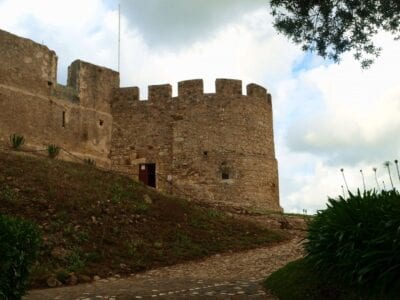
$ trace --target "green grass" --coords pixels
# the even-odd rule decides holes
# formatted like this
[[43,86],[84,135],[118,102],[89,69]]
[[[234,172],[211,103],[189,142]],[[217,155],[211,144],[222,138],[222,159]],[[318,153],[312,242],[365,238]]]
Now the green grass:
[[239,221],[220,212],[194,204],[183,199],[163,195],[129,178],[115,173],[98,170],[93,165],[70,163],[58,160],[28,156],[19,152],[0,152],[0,213],[21,217],[30,220],[39,225],[43,234],[43,243],[38,260],[34,265],[32,270],[31,287],[45,286],[46,279],[53,276],[66,281],[67,273],[75,272],[76,275],[99,275],[103,277],[118,273],[122,275],[199,258],[216,253],[231,250],[243,250],[281,241],[287,238],[280,233],[257,226],[249,222]]
[[330,278],[329,274],[323,274],[316,272],[310,264],[304,259],[300,259],[286,265],[282,268],[275,272],[264,281],[263,286],[270,291],[281,300],[301,300],[305,299],[310,300],[360,300],[385,300],[398,299],[399,292],[391,291],[381,295],[378,291],[374,291],[372,286],[370,289],[358,290],[354,288],[341,285]]

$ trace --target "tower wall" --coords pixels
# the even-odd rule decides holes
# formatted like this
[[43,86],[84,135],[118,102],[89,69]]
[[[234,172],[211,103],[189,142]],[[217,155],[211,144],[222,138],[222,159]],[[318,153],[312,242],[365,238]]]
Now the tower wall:
[[178,83],[178,97],[171,97],[171,85],[149,86],[149,100],[139,101],[138,88],[129,88],[121,89],[115,98],[112,111],[114,121],[111,156],[114,168],[131,174],[137,178],[139,171],[139,163],[156,163],[158,175],[157,188],[169,192],[189,195],[199,200],[236,206],[256,207],[271,210],[280,210],[279,199],[277,164],[275,157],[273,137],[271,97],[263,87],[253,84],[247,86],[247,95],[242,95],[242,82],[238,80],[216,79],[216,93],[204,94],[202,80],[189,80]]
[[[57,57],[55,53],[44,46],[27,39],[22,38],[0,30],[0,144],[9,145],[9,136],[15,133],[24,136],[26,141],[25,147],[40,150],[45,149],[47,145],[54,144],[63,148],[81,158],[91,158],[101,165],[110,165],[109,154],[111,137],[112,119],[110,112],[110,105],[114,89],[119,86],[119,74],[111,70],[80,61],[72,63],[69,70],[67,87],[56,83]],[[63,157],[67,159],[72,157]]]

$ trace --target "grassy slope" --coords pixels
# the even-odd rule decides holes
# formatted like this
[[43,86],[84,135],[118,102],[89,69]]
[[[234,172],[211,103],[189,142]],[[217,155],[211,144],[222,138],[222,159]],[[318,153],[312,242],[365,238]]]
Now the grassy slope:
[[399,299],[399,291],[395,290],[389,294],[382,295],[379,291],[374,290],[373,286],[369,289],[360,290],[353,287],[344,286],[329,279],[329,274],[320,274],[313,269],[304,259],[299,259],[288,264],[271,275],[264,281],[264,287],[269,290],[281,300],[318,300],[322,299],[327,300],[384,300]]
[[[162,195],[126,177],[109,172],[101,171],[92,166],[65,162],[43,158],[31,157],[13,152],[0,152],[0,213],[17,216],[34,221],[42,230],[44,241],[38,263],[33,267],[32,286],[44,286],[47,278],[54,273],[62,282],[68,278],[68,273],[73,272],[78,274],[107,276],[111,274],[126,274],[160,266],[172,264],[186,260],[199,258],[216,252],[245,249],[278,241],[284,239],[278,233],[256,227],[252,224],[232,219],[219,212],[197,206],[184,200]],[[152,201],[145,201],[148,195]]]

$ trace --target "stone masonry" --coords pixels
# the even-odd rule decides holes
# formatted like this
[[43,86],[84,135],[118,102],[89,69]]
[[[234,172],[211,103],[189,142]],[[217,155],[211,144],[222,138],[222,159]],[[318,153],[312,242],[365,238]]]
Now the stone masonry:
[[[264,88],[255,84],[247,84],[247,95],[243,95],[241,80],[216,79],[216,93],[204,93],[202,79],[178,82],[178,97],[172,97],[172,88],[169,84],[148,86],[148,101],[139,100],[139,89],[135,87],[119,88],[119,72],[78,60],[69,66],[67,86],[57,84],[57,55],[45,46],[0,30],[0,144],[7,144],[10,136],[15,132],[26,137],[26,147],[33,149],[42,149],[49,144],[55,144],[64,148],[77,157],[95,160],[97,165],[125,173],[143,181],[150,180],[152,186],[163,192],[180,195],[184,194],[193,199],[232,206],[258,208],[280,212],[277,165],[274,149],[271,97]],[[153,173],[145,171],[153,165]]]

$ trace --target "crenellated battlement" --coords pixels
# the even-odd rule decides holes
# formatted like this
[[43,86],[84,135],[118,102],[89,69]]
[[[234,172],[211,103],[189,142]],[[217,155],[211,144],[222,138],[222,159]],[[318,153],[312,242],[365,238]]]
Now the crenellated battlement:
[[227,95],[242,95],[242,81],[240,80],[226,79],[216,79],[215,85],[216,87],[216,94]]
[[119,73],[110,69],[79,60],[72,62],[68,69],[67,85],[57,84],[57,54],[45,46],[0,30],[0,107],[5,108],[0,110],[0,144],[8,143],[10,135],[18,133],[27,139],[26,147],[42,149],[43,145],[56,144],[84,160],[88,158],[95,160],[97,165],[110,167],[115,170],[124,172],[162,191],[175,194],[177,190],[203,201],[223,203],[230,205],[279,211],[278,175],[274,149],[271,96],[264,87],[253,83],[248,84],[243,92],[241,80],[219,78],[215,80],[215,92],[209,93],[204,91],[203,79],[184,80],[177,83],[177,96],[173,95],[172,84],[148,85],[148,100],[141,101],[139,87],[119,87]]
[[203,80],[201,79],[194,79],[192,80],[187,80],[178,82],[178,97],[182,97],[199,96],[203,94],[204,94],[204,87]]
[[169,84],[164,84],[160,85],[152,85],[148,87],[148,100],[151,102],[156,102],[170,100],[172,97],[172,86]]
[[[209,96],[234,97],[240,96],[252,98],[259,98],[268,100],[270,96],[265,88],[257,84],[251,83],[246,86],[247,95],[243,95],[242,90],[242,81],[233,79],[215,79],[215,93],[204,93],[204,84],[202,79],[193,79],[178,82],[178,93],[177,97],[172,97],[172,85],[169,84],[153,85],[148,86],[148,99],[144,99],[139,102],[144,104],[153,103],[169,102],[171,100],[177,101],[180,99],[191,99],[196,98],[198,99],[205,95]],[[138,87],[124,87],[116,90],[115,93],[114,101],[131,102],[140,100],[140,91]]]

